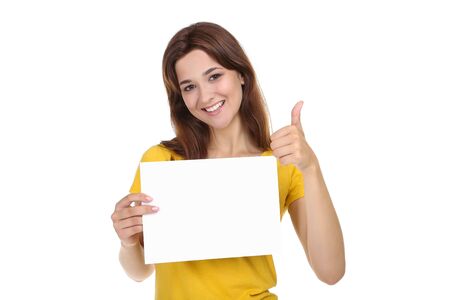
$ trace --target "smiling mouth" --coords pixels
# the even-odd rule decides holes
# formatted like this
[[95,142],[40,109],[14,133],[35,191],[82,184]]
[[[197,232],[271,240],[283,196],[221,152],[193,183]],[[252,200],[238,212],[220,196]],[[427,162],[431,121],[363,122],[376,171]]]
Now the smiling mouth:
[[226,100],[223,100],[214,105],[206,108],[202,108],[203,111],[209,112],[213,112],[220,108],[221,107],[222,107],[225,101]]

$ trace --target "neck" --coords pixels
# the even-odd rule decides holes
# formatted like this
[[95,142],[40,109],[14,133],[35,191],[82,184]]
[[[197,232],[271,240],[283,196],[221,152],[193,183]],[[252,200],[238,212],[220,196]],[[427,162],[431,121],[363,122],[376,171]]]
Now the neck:
[[220,129],[211,128],[211,138],[210,145],[208,148],[208,157],[211,158],[227,157],[248,156],[260,154],[261,150],[257,148],[249,138],[247,131],[243,127],[240,118],[237,116],[226,128]]

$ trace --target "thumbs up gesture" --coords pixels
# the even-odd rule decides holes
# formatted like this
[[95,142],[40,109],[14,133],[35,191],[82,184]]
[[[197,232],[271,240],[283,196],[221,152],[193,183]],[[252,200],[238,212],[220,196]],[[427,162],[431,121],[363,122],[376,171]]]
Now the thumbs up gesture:
[[317,159],[314,153],[306,141],[300,118],[302,109],[304,102],[302,101],[298,101],[292,110],[291,117],[291,125],[282,128],[278,130],[271,135],[271,143],[270,145],[274,156],[277,157],[282,165],[293,164],[297,166],[297,168],[303,171],[317,162]]

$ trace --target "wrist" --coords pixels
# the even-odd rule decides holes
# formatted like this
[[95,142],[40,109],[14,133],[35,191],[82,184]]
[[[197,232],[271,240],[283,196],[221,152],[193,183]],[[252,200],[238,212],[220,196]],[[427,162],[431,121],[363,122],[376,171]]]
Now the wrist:
[[121,247],[126,249],[131,248],[133,248],[137,246],[138,244],[139,246],[139,240],[131,243],[123,243],[125,242],[121,241]]
[[315,157],[309,161],[306,165],[298,164],[296,164],[296,167],[303,173],[315,173],[319,171],[320,169],[319,162],[317,158]]

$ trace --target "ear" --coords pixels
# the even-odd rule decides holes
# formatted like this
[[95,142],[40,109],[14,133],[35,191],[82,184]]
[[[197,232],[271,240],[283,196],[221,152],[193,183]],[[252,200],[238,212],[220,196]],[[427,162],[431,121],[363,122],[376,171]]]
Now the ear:
[[242,74],[238,73],[238,76],[242,86],[243,85],[245,84],[244,77]]

